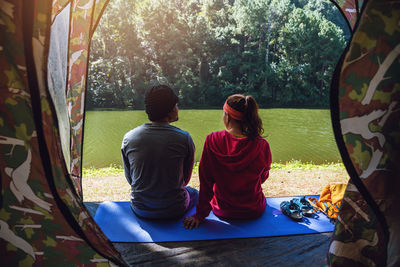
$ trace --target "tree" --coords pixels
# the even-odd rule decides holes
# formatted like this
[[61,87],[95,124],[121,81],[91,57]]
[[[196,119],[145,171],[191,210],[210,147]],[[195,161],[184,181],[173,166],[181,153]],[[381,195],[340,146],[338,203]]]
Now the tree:
[[235,93],[251,94],[256,97],[261,106],[281,106],[294,105],[327,106],[330,79],[333,69],[345,43],[339,23],[332,5],[325,0],[317,0],[313,2],[298,0],[154,0],[115,0],[110,3],[93,38],[91,50],[88,98],[88,108],[143,108],[144,91],[154,83],[166,83],[175,89],[180,99],[180,107],[192,108],[220,106],[228,95]]
[[280,37],[280,60],[276,67],[277,74],[283,81],[284,86],[280,87],[277,98],[278,101],[285,102],[289,104],[297,104],[321,106],[326,106],[328,101],[330,80],[332,73],[340,54],[344,47],[345,43],[341,29],[336,26],[324,18],[320,13],[309,11],[304,9],[296,8],[290,15],[288,21],[282,29]]

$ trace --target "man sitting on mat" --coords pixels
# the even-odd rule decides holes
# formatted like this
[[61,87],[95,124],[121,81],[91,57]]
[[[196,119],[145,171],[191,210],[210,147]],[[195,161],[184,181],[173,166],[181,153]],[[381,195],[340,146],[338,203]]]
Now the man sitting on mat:
[[169,124],[178,120],[178,98],[170,87],[163,85],[153,86],[145,95],[145,107],[150,123],[146,123],[128,132],[124,137],[121,149],[125,175],[131,186],[131,206],[133,210],[139,217],[156,219],[175,218],[183,216],[186,211],[196,204],[198,197],[198,190],[186,186],[191,177],[194,160],[194,153],[195,149],[193,141],[189,133]]

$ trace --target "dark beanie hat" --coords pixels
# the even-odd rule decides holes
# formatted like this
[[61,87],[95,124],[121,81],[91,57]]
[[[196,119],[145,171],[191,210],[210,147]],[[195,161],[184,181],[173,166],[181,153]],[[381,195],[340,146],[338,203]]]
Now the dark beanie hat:
[[153,87],[145,94],[145,108],[147,115],[148,113],[149,120],[153,121],[157,121],[164,118],[171,112],[178,101],[178,98],[174,92],[171,88],[165,85],[158,85]]

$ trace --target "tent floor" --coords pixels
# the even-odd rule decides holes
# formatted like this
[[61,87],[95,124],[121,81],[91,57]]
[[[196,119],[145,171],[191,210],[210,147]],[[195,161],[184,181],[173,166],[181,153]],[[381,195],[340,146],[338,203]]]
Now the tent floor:
[[[320,234],[312,234],[289,236],[275,237],[213,240],[182,242],[135,243],[113,243],[115,247],[126,261],[128,263],[133,266],[183,266],[181,265],[199,266],[209,265],[226,266],[322,266],[326,264],[326,259],[331,233],[322,233]],[[85,205],[93,217],[99,204],[98,202],[84,202]]]

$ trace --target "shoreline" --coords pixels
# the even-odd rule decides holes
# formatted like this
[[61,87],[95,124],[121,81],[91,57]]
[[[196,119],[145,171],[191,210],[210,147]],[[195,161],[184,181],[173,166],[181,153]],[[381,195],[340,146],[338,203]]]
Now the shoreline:
[[[282,163],[271,163],[271,170],[289,170],[287,171],[294,170],[345,170],[343,163],[339,162],[329,162],[321,164],[315,164],[311,162],[307,163],[302,162],[297,160],[291,160],[293,161]],[[82,173],[82,178],[89,177],[112,176],[124,175],[124,168],[120,165],[111,165],[108,167],[102,167],[98,168],[94,167],[83,168]],[[192,175],[198,175],[199,162],[195,162],[193,169]]]
[[[287,163],[273,163],[271,167],[269,178],[262,186],[265,197],[293,196],[314,195],[319,195],[324,187],[329,184],[348,183],[349,177],[342,163],[328,163],[319,165],[310,163],[302,163],[298,161],[292,161]],[[112,166],[105,168],[87,168],[83,169],[83,175],[82,184],[84,201],[129,201],[130,197],[130,186],[125,179],[123,168],[119,166]],[[196,163],[194,169],[191,180],[188,185],[199,190],[198,163]]]

